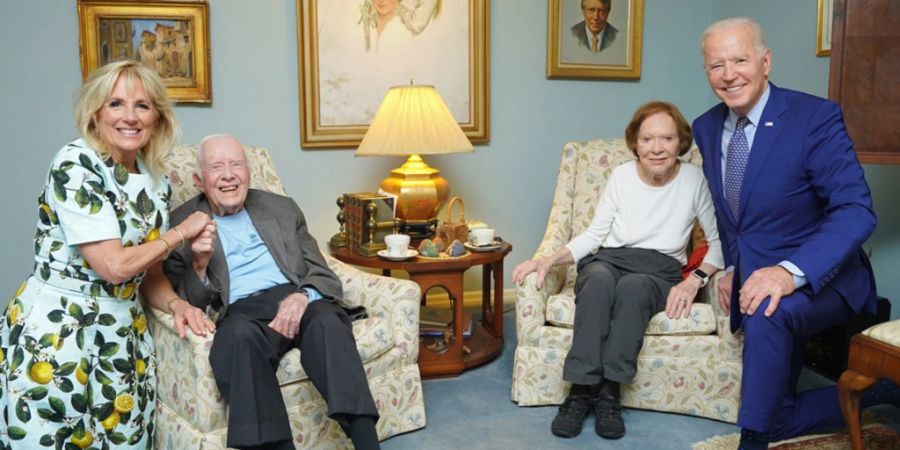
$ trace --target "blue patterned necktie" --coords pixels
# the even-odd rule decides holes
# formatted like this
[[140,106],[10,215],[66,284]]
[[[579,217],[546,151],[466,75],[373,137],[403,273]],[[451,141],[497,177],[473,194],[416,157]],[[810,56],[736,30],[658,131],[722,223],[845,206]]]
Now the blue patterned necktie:
[[750,149],[744,129],[749,122],[746,116],[741,116],[737,121],[734,132],[728,144],[727,150],[726,167],[724,182],[725,197],[730,208],[735,218],[738,219],[738,213],[742,183],[749,156]]

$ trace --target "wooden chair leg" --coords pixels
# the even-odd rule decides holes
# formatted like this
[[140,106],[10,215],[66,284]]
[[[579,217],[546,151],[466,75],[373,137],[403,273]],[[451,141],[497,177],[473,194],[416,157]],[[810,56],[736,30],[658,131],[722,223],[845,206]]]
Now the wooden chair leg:
[[838,384],[838,394],[840,406],[844,417],[853,450],[863,450],[861,434],[860,415],[860,411],[859,402],[862,391],[870,387],[877,380],[858,373],[849,369],[842,374]]

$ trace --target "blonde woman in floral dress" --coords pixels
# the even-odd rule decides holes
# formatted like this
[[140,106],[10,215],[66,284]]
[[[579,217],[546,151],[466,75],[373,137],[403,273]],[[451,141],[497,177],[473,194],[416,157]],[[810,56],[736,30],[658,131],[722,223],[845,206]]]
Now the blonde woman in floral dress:
[[168,205],[171,189],[162,171],[162,159],[177,139],[177,124],[160,78],[150,69],[130,60],[101,67],[89,76],[79,94],[74,114],[82,137],[64,146],[53,159],[39,199],[34,270],[8,304],[0,324],[0,449],[77,448],[150,449],[153,444],[155,397],[155,354],[140,296],[156,308],[173,313],[181,331],[187,326],[200,335],[215,330],[203,312],[180,300],[161,271],[161,261],[177,247],[212,225],[207,215],[197,212],[176,227],[168,228]]

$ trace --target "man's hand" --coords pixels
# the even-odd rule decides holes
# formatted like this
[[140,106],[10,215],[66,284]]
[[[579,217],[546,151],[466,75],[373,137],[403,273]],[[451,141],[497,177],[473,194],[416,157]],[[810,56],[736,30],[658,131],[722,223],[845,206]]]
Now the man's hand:
[[213,251],[215,239],[216,225],[214,221],[210,221],[205,227],[202,232],[191,240],[191,250],[193,254],[193,267],[200,280],[206,280],[206,270]]
[[199,336],[206,336],[208,331],[210,334],[215,332],[215,325],[209,317],[200,309],[191,305],[187,301],[182,300],[171,303],[171,311],[173,315],[176,328],[180,338],[185,338],[186,334],[185,325],[189,326],[193,333]]
[[731,295],[734,272],[728,272],[718,281],[718,299],[722,308],[726,315],[730,315]]
[[741,287],[739,301],[742,313],[753,315],[761,304],[767,297],[771,298],[769,305],[763,314],[768,318],[776,311],[782,297],[789,295],[794,291],[793,275],[781,266],[773,266],[756,270]]
[[671,319],[676,319],[680,317],[688,317],[694,300],[702,282],[699,278],[691,275],[678,284],[672,287],[669,292],[666,305],[666,315]]
[[276,317],[267,325],[290,340],[293,339],[299,332],[299,325],[302,317],[308,305],[308,298],[305,293],[295,292],[290,295],[280,302]]
[[551,265],[548,259],[544,259],[538,260],[530,259],[521,263],[515,267],[512,273],[512,280],[517,284],[521,285],[524,281],[527,275],[533,272],[537,272],[536,288],[540,289],[549,270]]

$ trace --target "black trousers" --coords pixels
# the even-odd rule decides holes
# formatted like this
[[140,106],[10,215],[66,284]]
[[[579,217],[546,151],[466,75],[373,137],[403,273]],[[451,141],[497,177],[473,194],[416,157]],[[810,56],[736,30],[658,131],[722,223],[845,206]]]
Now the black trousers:
[[651,250],[632,248],[604,249],[579,261],[575,290],[576,296],[576,307],[572,345],[564,364],[563,379],[572,383],[590,385],[600,383],[604,378],[621,383],[628,383],[633,379],[637,368],[637,358],[643,343],[643,337],[649,320],[658,312],[664,310],[669,290],[682,279],[680,262],[670,256]]
[[378,414],[355,343],[349,318],[339,305],[321,300],[310,303],[301,320],[299,334],[293,339],[288,339],[267,325],[276,316],[279,302],[296,290],[294,285],[281,285],[240,300],[230,305],[218,323],[209,358],[217,385],[229,407],[227,442],[228,447],[249,447],[292,439],[288,417],[276,376],[276,370],[283,355],[294,347],[301,350],[301,365],[328,405],[328,415],[338,421],[346,429],[348,416],[367,415],[377,418]]

